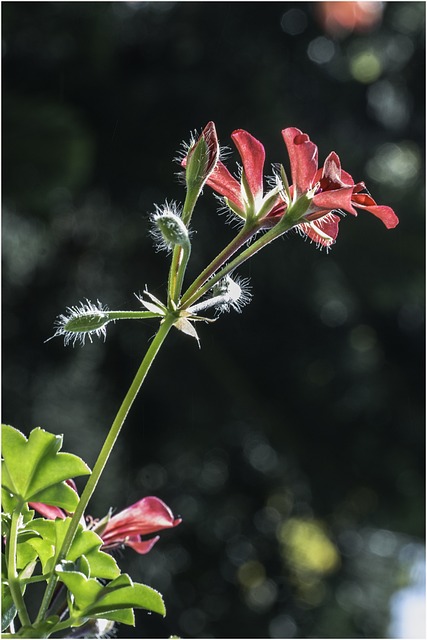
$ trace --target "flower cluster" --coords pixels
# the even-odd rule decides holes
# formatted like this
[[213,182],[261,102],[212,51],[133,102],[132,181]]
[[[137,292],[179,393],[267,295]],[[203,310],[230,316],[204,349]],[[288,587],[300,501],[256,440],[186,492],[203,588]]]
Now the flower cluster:
[[305,207],[299,207],[299,213],[292,226],[320,246],[329,247],[337,240],[339,219],[338,213],[347,212],[356,216],[356,208],[368,211],[380,219],[389,230],[398,224],[398,218],[390,207],[377,204],[368,192],[363,182],[355,183],[351,175],[342,170],[339,157],[334,151],[329,154],[322,168],[318,168],[318,148],[305,133],[294,127],[283,129],[282,134],[289,155],[292,183],[289,187],[283,171],[281,176],[277,174],[274,186],[265,195],[263,184],[265,153],[263,145],[249,133],[240,129],[231,135],[241,158],[243,167],[239,181],[232,175],[220,160],[206,182],[215,192],[224,197],[226,205],[239,217],[245,220],[255,219],[261,229],[273,226],[289,215],[292,207],[298,202],[305,203]]

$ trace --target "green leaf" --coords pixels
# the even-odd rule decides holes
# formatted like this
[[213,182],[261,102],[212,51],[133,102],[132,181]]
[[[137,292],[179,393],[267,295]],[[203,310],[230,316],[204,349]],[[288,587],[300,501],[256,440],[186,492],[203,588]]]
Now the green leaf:
[[146,609],[164,615],[166,614],[164,603],[162,597],[159,592],[143,584],[135,583],[119,588],[113,588],[114,580],[104,590],[102,597],[92,610],[95,613],[100,613],[108,611],[113,608],[133,607]]
[[17,611],[15,606],[11,598],[6,602],[2,603],[1,626],[2,633],[6,628],[10,626],[16,615]]
[[[79,559],[84,558],[82,562],[81,571],[89,576],[107,579],[113,579],[120,575],[120,571],[114,558],[101,550],[102,540],[94,531],[84,529],[82,525],[79,525],[72,545],[66,556],[66,560],[76,564]],[[35,550],[41,561],[44,574],[52,571],[70,523],[71,518],[51,520],[37,518],[28,525],[35,535],[22,544],[23,551],[19,551],[22,545],[18,544],[18,554],[21,553],[26,559],[31,557],[31,553],[25,549],[25,545]]]
[[[2,504],[2,517],[4,518],[11,515],[18,505],[18,499],[12,494],[8,491],[2,488],[2,494],[1,498]],[[33,519],[34,515],[34,510],[30,509],[26,503],[21,509],[22,523],[25,524],[29,521]]]
[[130,620],[125,624],[133,624],[133,613],[131,622],[129,611],[135,608],[142,608],[165,615],[165,609],[162,597],[158,592],[145,585],[133,582],[127,574],[123,574],[105,586],[101,585],[98,581],[92,578],[87,578],[83,573],[75,571],[64,571],[63,565],[57,565],[56,571],[60,579],[74,596],[73,611],[72,615],[77,617],[95,617],[121,621]]
[[100,614],[94,616],[94,618],[101,619],[105,619],[113,621],[131,626],[135,626],[135,618],[133,608],[123,609]]
[[[12,598],[8,584],[5,580],[2,580],[1,591],[2,591],[1,604],[2,604],[1,611],[2,615],[1,624],[1,631],[3,632],[12,622],[16,615],[17,611]],[[2,572],[3,570],[4,564],[2,564]]]
[[98,598],[104,587],[94,578],[87,578],[82,572],[63,570],[66,569],[61,562],[61,565],[57,565],[55,569],[60,579],[67,587],[74,597],[74,608],[79,617],[90,617],[87,613]]
[[62,436],[55,436],[40,428],[32,430],[28,439],[18,430],[8,425],[2,425],[2,452],[3,456],[2,475],[2,486],[22,502],[43,502],[61,507],[66,510],[72,512],[78,504],[78,497],[74,491],[63,482],[68,479],[77,476],[89,474],[90,470],[84,462],[76,455],[65,453],[59,453],[62,443]]

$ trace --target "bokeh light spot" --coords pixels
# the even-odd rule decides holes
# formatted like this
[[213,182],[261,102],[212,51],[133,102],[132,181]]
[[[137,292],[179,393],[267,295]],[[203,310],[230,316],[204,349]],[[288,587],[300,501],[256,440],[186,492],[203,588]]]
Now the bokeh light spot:
[[271,620],[269,627],[269,633],[271,638],[293,638],[295,635],[297,630],[297,626],[294,620],[291,616],[284,614],[280,614]]
[[307,18],[305,13],[299,9],[294,8],[284,13],[281,19],[281,27],[284,32],[290,35],[294,36],[303,33],[307,26]]
[[311,41],[308,47],[307,52],[309,59],[318,64],[323,64],[327,63],[331,61],[335,53],[335,46],[333,42],[324,36],[320,36]]
[[326,534],[323,526],[316,520],[308,520],[297,518],[292,518],[283,524],[279,531],[279,539],[283,546],[285,561],[291,565],[297,572],[306,572],[318,574],[326,574],[333,571],[338,568],[340,561],[339,553],[333,543]]
[[331,298],[323,304],[320,312],[320,316],[323,323],[330,327],[337,327],[343,325],[347,321],[348,317],[348,310],[346,304],[341,300],[337,298]]
[[363,352],[372,350],[376,346],[377,342],[375,331],[370,327],[366,325],[359,325],[353,329],[350,334],[350,343],[353,349]]
[[418,176],[420,171],[421,160],[418,148],[410,141],[403,141],[399,144],[393,143],[386,143],[380,146],[376,151],[373,157],[367,162],[367,170],[370,176],[375,180],[383,183],[388,186],[397,186],[400,188],[407,186],[414,182]]
[[264,566],[260,562],[253,560],[247,562],[240,566],[238,570],[237,575],[239,582],[243,587],[247,588],[251,588],[259,585],[263,583],[266,575]]
[[378,79],[382,72],[382,64],[380,59],[374,51],[370,50],[365,50],[354,54],[350,59],[350,70],[352,75],[357,81],[368,85]]

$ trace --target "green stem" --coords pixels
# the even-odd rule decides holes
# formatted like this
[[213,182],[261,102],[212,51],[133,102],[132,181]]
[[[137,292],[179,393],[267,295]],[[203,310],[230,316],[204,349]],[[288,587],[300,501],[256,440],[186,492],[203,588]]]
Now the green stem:
[[[189,307],[188,300],[193,301],[194,294],[209,280],[210,287],[213,283],[209,278],[239,249],[256,233],[257,229],[256,225],[250,224],[252,225],[245,225],[235,237],[223,250],[203,271],[193,282],[182,297],[180,307]],[[198,294],[196,300],[200,297]]]
[[180,307],[187,308],[193,304],[209,290],[215,284],[230,272],[253,256],[264,247],[282,234],[295,224],[290,221],[289,226],[283,222],[278,224],[263,235],[256,241],[243,251],[233,260],[209,279],[204,285],[197,289],[194,283],[187,291],[183,297]]
[[177,303],[181,292],[183,281],[188,263],[191,251],[191,246],[189,242],[187,245],[180,247],[182,249],[178,266],[175,278],[175,283],[172,299],[174,303]]
[[10,591],[21,623],[24,627],[28,626],[31,624],[26,606],[24,600],[18,576],[16,564],[17,544],[19,519],[23,505],[19,503],[12,514],[11,518],[10,531],[8,543],[8,578]]
[[[172,301],[176,303],[180,295],[182,284],[190,254],[190,246],[184,247],[178,245],[174,247],[169,274],[168,285],[168,307]],[[198,198],[200,194],[201,188],[197,189],[191,189],[187,187],[186,197],[184,203],[182,213],[182,220],[188,228]]]
[[147,311],[109,311],[105,313],[108,315],[109,320],[134,319],[148,319],[157,317],[161,317],[161,313],[157,314],[153,312]]
[[[119,409],[94,466],[91,474],[80,498],[79,503],[73,515],[57,559],[57,563],[61,562],[66,556],[71,546],[81,519],[96,487],[130,409],[159,350],[177,318],[171,314],[166,316],[160,326],[158,331],[146,353],[131,385]],[[46,591],[35,623],[40,623],[44,619],[58,579],[53,573],[47,585]]]

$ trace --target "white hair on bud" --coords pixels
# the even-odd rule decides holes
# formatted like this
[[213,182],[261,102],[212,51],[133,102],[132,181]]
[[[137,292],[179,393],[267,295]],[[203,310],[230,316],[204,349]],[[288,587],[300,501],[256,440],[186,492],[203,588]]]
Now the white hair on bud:
[[77,306],[66,307],[66,313],[58,316],[54,323],[55,333],[46,342],[56,337],[64,337],[64,347],[72,342],[73,348],[78,341],[83,347],[87,337],[92,344],[93,340],[93,336],[106,339],[106,325],[110,322],[115,320],[110,320],[107,307],[101,304],[98,300],[96,305],[86,298],[86,302],[81,302]]
[[217,313],[228,312],[232,309],[240,313],[242,308],[251,301],[252,295],[250,292],[249,279],[238,277],[234,279],[227,275],[209,289],[211,296],[192,306],[186,310],[191,314],[197,314],[213,307]]
[[216,309],[219,313],[228,312],[232,309],[240,313],[243,307],[247,305],[251,301],[252,297],[249,284],[249,279],[245,278],[237,277],[234,279],[227,275],[218,283],[213,287],[212,292],[213,298],[219,298],[215,305]]
[[152,227],[149,232],[151,237],[154,239],[156,251],[165,251],[169,253],[173,248],[174,244],[168,242],[157,223],[158,219],[169,215],[171,219],[176,218],[181,222],[181,218],[182,208],[174,201],[165,201],[164,205],[155,205],[155,212],[150,215],[150,220]]

